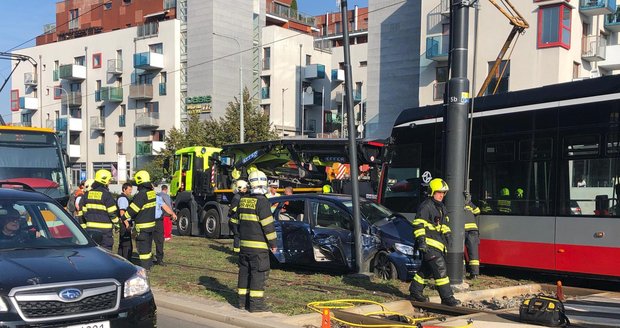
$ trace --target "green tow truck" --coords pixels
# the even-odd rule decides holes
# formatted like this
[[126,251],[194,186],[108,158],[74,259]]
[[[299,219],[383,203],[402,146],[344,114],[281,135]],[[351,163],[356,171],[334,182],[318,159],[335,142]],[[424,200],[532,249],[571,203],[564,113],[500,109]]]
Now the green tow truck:
[[[279,184],[279,192],[283,193],[283,187],[292,186],[295,193],[308,192],[321,192],[324,184],[329,183],[325,169],[335,163],[348,163],[348,139],[284,139],[272,141],[227,145],[220,148],[201,146],[188,147],[176,150],[172,170],[166,170],[172,173],[170,193],[174,200],[174,206],[178,216],[177,225],[179,234],[186,236],[205,236],[209,238],[217,238],[230,235],[227,216],[230,201],[233,195],[231,187],[233,181],[240,178],[247,179],[248,169],[255,168],[264,172],[270,180],[277,180]],[[382,144],[359,140],[358,145],[358,160],[360,164],[369,164],[378,166],[383,148]]]

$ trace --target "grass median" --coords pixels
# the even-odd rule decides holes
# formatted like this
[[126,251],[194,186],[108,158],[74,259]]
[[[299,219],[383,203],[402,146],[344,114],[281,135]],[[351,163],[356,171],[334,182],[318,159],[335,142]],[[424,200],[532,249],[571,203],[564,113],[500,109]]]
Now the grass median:
[[[172,240],[165,243],[165,259],[167,266],[154,266],[150,274],[150,279],[152,286],[166,291],[203,297],[210,299],[229,303],[233,305],[237,304],[237,255],[232,252],[232,241],[225,239],[215,240],[197,237],[185,237],[175,236]],[[271,269],[266,287],[266,300],[274,312],[292,315],[311,312],[305,307],[308,302],[350,298],[386,302],[407,298],[409,284],[398,280],[385,281],[375,277],[360,277],[353,275],[333,274],[292,269]],[[469,284],[472,289],[484,289],[515,285],[521,283],[507,278],[482,276]],[[430,288],[426,288],[425,293],[430,296],[437,293]]]

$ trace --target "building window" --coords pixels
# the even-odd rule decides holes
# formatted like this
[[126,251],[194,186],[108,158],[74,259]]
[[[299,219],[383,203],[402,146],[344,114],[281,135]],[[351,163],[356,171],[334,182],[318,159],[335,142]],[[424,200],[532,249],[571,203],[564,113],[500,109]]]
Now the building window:
[[112,2],[108,2],[104,3],[104,10],[110,10],[112,7]]
[[448,70],[449,72],[448,66],[441,66],[436,68],[436,82],[433,89],[433,100],[441,100],[444,98],[446,83],[448,80]]
[[262,113],[264,115],[268,117],[270,117],[270,105],[268,104],[264,104],[266,105],[261,105]]
[[74,57],[74,64],[77,65],[81,66],[85,66],[85,61],[86,63],[85,56],[80,56],[78,57]]
[[311,65],[312,62],[311,57],[313,56],[306,54],[306,65]]
[[[491,80],[488,86],[486,91],[486,95],[490,95],[500,93],[504,93],[508,92],[509,87],[510,67],[510,61],[506,60],[503,60],[496,71]],[[496,62],[488,62],[488,70],[490,71],[495,63]]]
[[79,14],[79,10],[77,9],[71,9],[69,12],[70,16],[69,21],[69,30],[76,29],[80,28],[79,27],[79,20],[78,22]]
[[263,70],[269,70],[270,68],[270,56],[271,58],[270,51],[270,47],[264,47],[263,50]]
[[92,55],[92,67],[95,68],[101,68],[101,53],[97,53]]
[[538,48],[559,47],[570,49],[571,19],[571,8],[565,4],[558,4],[542,7],[540,7],[538,13]]
[[359,64],[360,67],[367,67],[367,61],[360,61]]
[[58,86],[54,86],[54,100],[61,99],[62,94],[63,90],[61,86],[60,85]]
[[345,68],[345,63],[343,62],[339,62],[339,69],[344,70]]
[[149,45],[149,51],[153,53],[163,54],[163,45],[162,43],[159,43],[155,44]]
[[132,0],[123,0],[123,4],[131,4]]
[[11,111],[19,111],[20,107],[19,94],[19,90],[17,89],[13,89],[10,93],[10,97]]
[[573,79],[576,79],[580,77],[580,63],[576,62],[573,62],[573,71],[572,75]]

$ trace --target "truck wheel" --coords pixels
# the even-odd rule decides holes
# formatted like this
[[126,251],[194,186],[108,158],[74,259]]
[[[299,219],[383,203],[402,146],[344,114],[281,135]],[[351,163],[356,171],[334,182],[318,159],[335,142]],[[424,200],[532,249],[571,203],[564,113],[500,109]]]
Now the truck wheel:
[[396,268],[393,263],[389,260],[388,255],[385,251],[380,251],[375,257],[373,261],[374,265],[373,266],[373,270],[375,275],[384,280],[392,280],[398,278],[398,274]]
[[189,236],[191,232],[191,213],[189,209],[188,208],[184,208],[180,210],[177,220],[177,228],[179,235],[184,236]]
[[220,237],[221,226],[220,221],[220,215],[216,209],[209,209],[206,213],[204,217],[204,222],[205,234],[207,238],[215,239]]

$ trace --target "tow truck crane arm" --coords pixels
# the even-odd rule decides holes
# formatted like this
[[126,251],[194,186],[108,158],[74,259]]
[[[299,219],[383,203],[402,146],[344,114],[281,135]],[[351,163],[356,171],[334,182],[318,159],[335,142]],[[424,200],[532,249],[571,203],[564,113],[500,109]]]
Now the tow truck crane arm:
[[[21,62],[26,61],[30,62],[36,69],[37,63],[32,57],[25,55],[18,54],[5,52],[0,52],[0,59],[10,60],[14,60],[18,61],[5,80],[0,88],[0,94],[4,88],[14,72]],[[5,125],[4,119],[0,115],[0,125]]]
[[[515,39],[517,35],[522,33],[525,29],[529,28],[529,25],[523,17],[516,9],[509,0],[499,0],[503,5],[498,4],[496,0],[489,0],[510,22],[513,27],[510,33],[498,55],[494,63],[480,89],[477,95],[478,98],[483,95],[491,80],[496,73],[507,51]],[[499,76],[503,75],[503,70]]]

